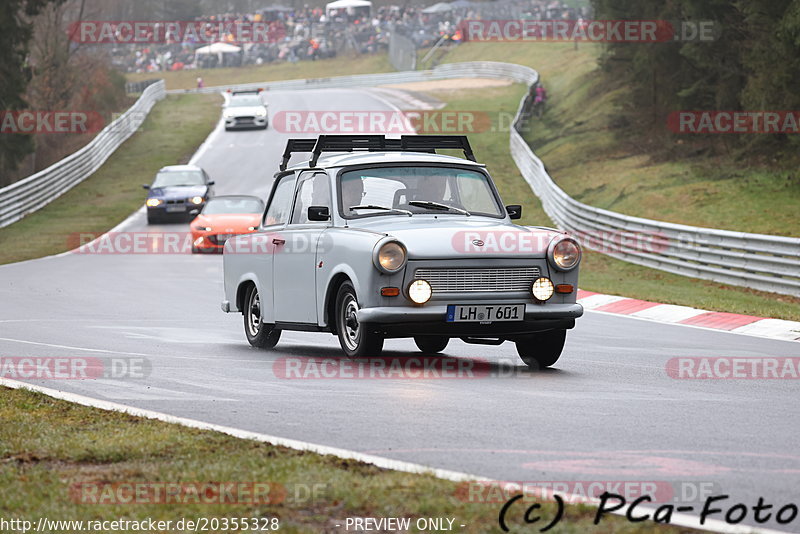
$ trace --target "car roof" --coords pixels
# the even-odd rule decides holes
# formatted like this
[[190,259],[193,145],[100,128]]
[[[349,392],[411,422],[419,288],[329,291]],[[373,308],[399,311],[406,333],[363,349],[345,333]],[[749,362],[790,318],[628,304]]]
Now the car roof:
[[[325,154],[320,156],[315,167],[320,168],[338,167],[362,165],[379,164],[401,163],[410,165],[420,163],[428,164],[433,163],[445,165],[462,165],[483,168],[485,165],[462,158],[447,155],[418,152],[402,152],[393,151],[389,152],[354,152]],[[309,160],[291,166],[289,170],[309,169]]]
[[183,165],[174,165],[162,167],[158,172],[169,172],[190,171],[204,171],[201,167],[194,165],[188,164]]

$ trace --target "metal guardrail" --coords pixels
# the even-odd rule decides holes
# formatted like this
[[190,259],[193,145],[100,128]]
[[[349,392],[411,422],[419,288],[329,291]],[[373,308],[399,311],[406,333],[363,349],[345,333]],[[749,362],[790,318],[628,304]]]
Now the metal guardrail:
[[[512,157],[524,178],[541,201],[545,211],[559,228],[575,234],[586,247],[622,260],[676,274],[800,297],[800,238],[766,235],[689,226],[634,217],[586,205],[570,197],[549,176],[543,164],[517,130],[526,118],[530,100],[528,92],[520,103],[509,138]],[[495,62],[470,62],[442,65],[430,70],[312,79],[305,79],[245,85],[236,87],[262,87],[275,90],[291,90],[358,87],[468,77],[508,79],[531,86],[539,80],[538,73],[533,69],[519,65]],[[200,89],[200,92],[218,92],[235,86]]]
[[36,211],[55,199],[94,173],[118,147],[138,129],[155,103],[165,97],[165,82],[161,80],[146,87],[138,100],[124,113],[98,133],[89,143],[77,151],[47,168],[10,185],[0,189],[0,228],[16,222],[28,214]]
[[127,94],[136,94],[141,93],[148,87],[153,84],[157,83],[162,80],[159,78],[154,78],[136,82],[126,82],[125,86]]
[[[634,217],[586,205],[570,197],[549,176],[543,164],[517,130],[526,115],[529,98],[528,94],[521,100],[509,139],[511,155],[524,178],[541,201],[545,211],[560,228],[576,234],[586,247],[629,262],[676,274],[800,297],[800,238],[756,234],[689,226]],[[123,116],[103,130],[89,145],[47,169],[0,190],[0,228],[39,208],[91,174],[136,128],[114,130],[114,126]],[[236,88],[264,88],[268,90],[292,90],[357,87],[469,77],[507,79],[530,86],[538,81],[538,72],[520,65],[495,62],[469,62],[443,65],[429,70],[231,85],[188,90],[174,90],[167,93],[213,93]],[[164,86],[162,81],[147,88],[140,99],[126,114],[149,110],[164,94]]]

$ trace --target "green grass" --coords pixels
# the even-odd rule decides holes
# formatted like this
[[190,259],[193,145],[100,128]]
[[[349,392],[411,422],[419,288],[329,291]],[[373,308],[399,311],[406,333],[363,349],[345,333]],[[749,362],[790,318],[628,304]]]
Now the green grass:
[[[53,520],[143,519],[166,520],[202,517],[280,518],[280,532],[345,532],[333,526],[348,517],[455,517],[458,532],[470,533],[501,532],[496,521],[501,503],[474,503],[456,497],[458,485],[426,475],[415,475],[378,468],[372,465],[239,439],[215,432],[197,430],[114,412],[107,412],[64,402],[31,391],[1,388],[0,397],[0,517],[7,519],[14,517],[37,521],[40,516]],[[280,495],[285,487],[287,498],[253,504],[205,503],[190,502],[186,497],[169,504],[120,503],[98,504],[81,502],[80,493],[69,493],[76,484],[148,483],[208,483],[237,482],[269,485],[272,495]],[[669,534],[688,531],[649,523],[631,524],[621,517],[606,516],[598,527],[591,525],[596,509],[581,505],[568,505],[556,533],[604,532]],[[530,532],[530,528],[516,518],[514,532]],[[555,506],[546,502],[542,509],[551,519]],[[519,518],[528,502],[517,510]]]
[[202,77],[207,87],[213,86],[308,78],[320,78],[345,75],[364,74],[394,71],[386,54],[373,54],[371,55],[348,56],[312,61],[300,61],[294,64],[285,62],[240,68],[203,69],[168,72],[144,73],[134,73],[126,74],[126,80],[133,82],[156,78],[165,79],[167,89],[193,89],[197,86],[196,78]]
[[[619,157],[618,143],[603,125],[612,118],[608,112],[613,94],[594,95],[590,79],[596,64],[597,47],[581,44],[577,52],[572,44],[547,43],[524,45],[505,43],[467,44],[456,48],[445,57],[446,62],[485,60],[514,62],[534,67],[539,71],[550,95],[550,106],[542,122],[532,121],[523,133],[558,184],[573,196],[585,203],[644,217],[698,225],[727,226],[713,220],[730,221],[729,228],[795,236],[800,230],[800,196],[786,191],[780,196],[766,186],[782,181],[776,173],[738,169],[744,180],[701,179],[652,191],[633,178],[651,175],[653,181],[665,183],[675,180],[675,174],[685,163],[646,163],[646,156]],[[581,268],[580,287],[586,290],[710,310],[800,321],[800,299],[675,275],[625,262],[587,250]],[[508,148],[508,131],[469,135],[478,158],[488,164],[505,202],[524,204],[522,224],[553,225],[513,163]],[[494,89],[477,96],[466,90],[455,92],[433,92],[453,110],[485,110],[493,114],[516,111],[523,88],[515,86]],[[667,202],[662,195],[680,193],[680,200]],[[710,195],[700,192],[714,186],[719,193]],[[740,221],[751,221],[753,227],[742,225]],[[580,115],[587,125],[577,125]],[[601,178],[606,185],[596,185]],[[604,167],[604,173],[593,172]]]
[[[667,161],[644,152],[634,143],[621,143],[611,127],[616,118],[614,99],[625,95],[598,88],[597,60],[600,50],[597,45],[581,44],[576,51],[573,44],[549,43],[468,43],[458,46],[444,58],[445,62],[481,60],[509,61],[538,69],[549,95],[548,109],[543,118],[527,130],[526,138],[560,186],[573,197],[587,204],[631,215],[685,224],[766,234],[800,236],[800,183],[796,167],[775,162],[768,166],[757,163],[754,156],[741,162],[742,154],[726,158],[702,156]],[[672,141],[678,145],[696,142],[690,135]]]
[[76,246],[75,235],[82,232],[103,232],[113,227],[142,205],[145,195],[140,185],[151,182],[158,169],[165,165],[185,163],[213,129],[219,117],[219,95],[182,95],[168,97],[153,108],[140,130],[130,138],[90,177],[42,209],[7,227],[0,229],[0,264],[26,260],[63,252]]
[[[791,320],[800,320],[800,299],[679,276],[617,260],[601,254],[586,250],[581,268],[580,285],[582,289],[671,304],[685,305],[704,309]],[[542,209],[541,204],[522,177],[512,160],[508,146],[508,130],[500,128],[493,131],[470,133],[470,140],[478,160],[487,163],[504,201],[509,204],[518,203],[523,205],[522,224],[553,226],[552,222]],[[431,95],[447,103],[446,109],[461,111],[483,111],[496,118],[502,112],[514,114],[525,89],[521,84],[511,86],[482,89],[479,95],[468,89],[453,91],[429,91]],[[558,182],[560,174],[550,168],[552,174]],[[566,64],[567,68],[581,68],[579,64]],[[543,157],[544,162],[549,166],[549,158]]]

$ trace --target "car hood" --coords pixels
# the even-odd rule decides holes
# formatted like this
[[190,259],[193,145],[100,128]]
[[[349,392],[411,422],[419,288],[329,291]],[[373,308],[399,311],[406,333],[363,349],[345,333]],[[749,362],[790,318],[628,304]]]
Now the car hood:
[[259,111],[264,111],[266,107],[260,106],[252,106],[242,107],[236,106],[238,107],[230,107],[226,108],[225,112],[237,116],[254,116]]
[[261,218],[260,214],[214,214],[212,215],[200,215],[191,223],[213,228],[214,232],[229,233],[248,232],[250,227],[258,226]]
[[387,234],[400,240],[407,248],[410,259],[513,257],[545,257],[550,241],[562,232],[550,229],[520,226],[503,221],[493,222],[485,217],[453,220],[448,216],[437,217],[414,215],[414,217],[402,219],[394,217],[386,218],[384,222],[371,222],[360,226],[365,229]]
[[183,199],[190,198],[194,196],[205,196],[208,190],[208,187],[204,185],[189,185],[185,186],[173,186],[158,188],[152,188],[149,193],[148,198],[177,199]]

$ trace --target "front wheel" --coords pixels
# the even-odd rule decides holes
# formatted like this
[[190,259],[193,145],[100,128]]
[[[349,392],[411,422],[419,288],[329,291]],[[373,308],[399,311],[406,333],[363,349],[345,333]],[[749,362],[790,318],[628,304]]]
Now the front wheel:
[[558,360],[563,350],[566,338],[566,330],[555,330],[534,334],[518,340],[516,342],[517,351],[520,357],[527,366],[535,370],[546,368],[555,364]]
[[258,291],[255,285],[251,285],[248,290],[245,296],[245,305],[243,309],[244,323],[245,334],[249,343],[254,347],[267,349],[275,347],[280,338],[281,331],[275,328],[274,325],[266,324],[261,321],[262,316],[260,299]]
[[357,314],[359,307],[354,287],[350,282],[344,282],[338,290],[336,302],[336,328],[341,347],[347,356],[354,359],[379,356],[383,347],[384,340],[381,335],[371,332],[358,322]]
[[447,346],[450,340],[448,337],[440,336],[414,336],[414,342],[422,353],[433,354],[438,353],[444,350]]

